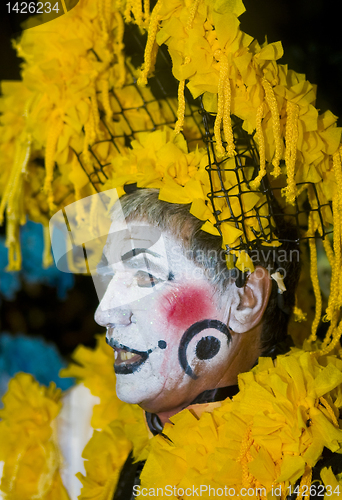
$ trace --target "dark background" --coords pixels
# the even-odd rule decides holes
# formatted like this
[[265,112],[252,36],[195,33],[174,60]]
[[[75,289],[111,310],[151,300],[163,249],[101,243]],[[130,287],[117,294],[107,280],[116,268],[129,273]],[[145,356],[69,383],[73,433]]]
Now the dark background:
[[[282,40],[285,54],[281,62],[298,72],[305,73],[309,81],[318,85],[317,107],[322,111],[329,109],[338,116],[342,116],[342,97],[341,93],[342,75],[342,53],[340,17],[337,1],[325,0],[244,0],[247,12],[240,17],[242,30],[264,42],[266,33],[269,42]],[[67,355],[80,343],[94,345],[94,334],[102,330],[94,323],[93,316],[97,303],[97,298],[91,278],[83,276],[76,276],[75,287],[69,291],[66,300],[59,300],[55,289],[39,284],[31,285],[23,283],[22,290],[18,293],[15,301],[2,301],[0,316],[0,331],[21,332],[36,336],[40,335],[55,342],[63,354]],[[16,80],[20,79],[20,62],[11,46],[10,39],[18,35],[18,22],[7,14],[6,0],[1,0],[0,11],[0,80],[9,79]],[[4,229],[0,227],[0,233],[4,234]]]

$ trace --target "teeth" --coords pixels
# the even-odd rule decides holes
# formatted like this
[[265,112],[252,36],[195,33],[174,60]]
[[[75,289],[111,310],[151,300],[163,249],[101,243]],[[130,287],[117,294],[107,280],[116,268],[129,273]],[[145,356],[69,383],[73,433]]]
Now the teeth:
[[118,352],[116,351],[114,351],[114,353],[115,361],[118,357]]
[[121,351],[120,354],[121,360],[124,361],[129,360],[134,357],[135,354],[131,352],[123,351]]

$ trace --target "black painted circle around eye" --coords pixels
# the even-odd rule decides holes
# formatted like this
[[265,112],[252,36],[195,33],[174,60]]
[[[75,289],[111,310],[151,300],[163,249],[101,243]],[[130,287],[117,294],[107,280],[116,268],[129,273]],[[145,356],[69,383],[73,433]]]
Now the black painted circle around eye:
[[196,347],[196,356],[201,360],[205,360],[212,359],[219,352],[221,344],[220,340],[218,338],[211,336],[207,336],[200,339]]
[[162,340],[158,341],[158,347],[161,349],[166,349],[167,345],[166,341]]

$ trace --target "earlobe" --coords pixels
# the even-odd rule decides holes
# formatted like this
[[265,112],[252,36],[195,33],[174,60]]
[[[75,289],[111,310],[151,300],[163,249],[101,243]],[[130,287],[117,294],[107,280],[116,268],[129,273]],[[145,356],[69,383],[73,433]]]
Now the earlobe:
[[272,286],[272,281],[267,270],[257,265],[254,272],[249,275],[244,288],[238,288],[234,284],[231,291],[232,295],[230,305],[229,326],[234,332],[239,333],[247,332],[260,324],[269,300]]

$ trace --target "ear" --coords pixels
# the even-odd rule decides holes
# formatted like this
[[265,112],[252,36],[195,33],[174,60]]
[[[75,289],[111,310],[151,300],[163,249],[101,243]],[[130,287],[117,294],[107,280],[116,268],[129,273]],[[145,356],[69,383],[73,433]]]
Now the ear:
[[229,320],[229,326],[234,332],[239,333],[247,332],[260,324],[264,313],[268,303],[272,287],[272,280],[267,270],[257,265],[254,272],[249,275],[243,288],[239,288],[234,284],[230,290],[232,294],[230,305]]

